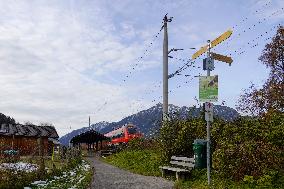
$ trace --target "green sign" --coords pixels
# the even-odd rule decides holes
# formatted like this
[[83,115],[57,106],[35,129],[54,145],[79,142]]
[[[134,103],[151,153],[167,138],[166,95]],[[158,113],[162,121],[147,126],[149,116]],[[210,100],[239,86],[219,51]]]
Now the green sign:
[[217,102],[218,100],[218,75],[214,76],[200,76],[199,79],[199,101],[202,102]]

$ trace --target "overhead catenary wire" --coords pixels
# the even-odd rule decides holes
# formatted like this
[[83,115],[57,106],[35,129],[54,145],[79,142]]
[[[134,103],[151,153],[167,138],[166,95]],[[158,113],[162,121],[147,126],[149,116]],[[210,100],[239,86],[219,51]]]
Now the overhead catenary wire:
[[[224,45],[228,50],[229,46],[229,43],[230,45],[231,41],[235,40],[242,36],[243,34],[248,33],[248,32],[253,30],[254,29],[259,25],[262,24],[270,18],[277,15],[278,14],[280,14],[284,12],[284,7],[280,7],[279,9],[266,16],[262,18],[258,19],[259,20],[253,23],[249,25],[251,26],[249,26],[243,29],[238,29],[241,30],[241,31],[236,34],[232,35],[232,37],[225,42]],[[236,26],[240,27],[240,25],[236,25],[231,28],[235,29],[238,27]]]
[[[249,30],[253,29],[258,24],[260,24],[267,20],[278,13],[283,12],[284,8],[283,7],[279,9],[268,16],[259,20],[256,24],[254,24],[250,27],[248,27]],[[183,71],[189,67],[189,65],[190,59],[189,59],[186,64],[185,64],[180,68],[171,74],[170,73],[169,78],[171,78],[179,74]],[[247,30],[243,30],[243,32],[238,33],[237,36],[239,36],[242,34],[240,33],[245,33],[246,31]],[[250,47],[253,48],[259,45],[258,44],[258,43],[255,44]],[[235,54],[236,53],[239,51],[235,50]],[[241,53],[242,55],[244,51],[241,51]],[[230,40],[233,40],[231,39],[227,42],[228,44]],[[244,19],[243,21],[247,20],[248,19]],[[236,25],[233,28],[238,26]],[[260,10],[255,11],[257,12]],[[268,37],[266,40],[269,39]],[[193,62],[193,64],[195,60],[196,61],[195,59]],[[262,36],[262,35],[263,34],[259,35]],[[227,48],[228,50],[228,45]],[[257,40],[256,38],[255,40]],[[232,56],[232,53],[231,54]]]
[[[182,71],[186,70],[188,67],[192,66],[195,61],[191,61],[189,58],[186,63],[177,70],[178,71],[173,73],[175,74],[172,76],[180,75]],[[142,62],[142,61],[145,56],[144,57],[142,56],[141,60],[137,60],[139,61],[137,62],[136,63],[131,69],[133,70],[137,69],[138,65],[138,62]],[[132,72],[130,72],[130,73],[126,75],[127,79],[129,79],[130,75],[134,73]],[[143,56],[145,54],[149,53],[149,51],[150,50],[146,49],[144,53],[143,52]],[[185,59],[179,59],[177,60],[185,62]],[[149,47],[151,46],[147,46],[147,49]],[[160,85],[156,85],[159,86],[160,88]],[[152,45],[151,42],[150,45]],[[200,68],[200,66],[197,67]],[[151,92],[153,91],[151,90],[150,90]],[[258,40],[257,38],[256,40]],[[150,95],[150,92],[149,93]]]

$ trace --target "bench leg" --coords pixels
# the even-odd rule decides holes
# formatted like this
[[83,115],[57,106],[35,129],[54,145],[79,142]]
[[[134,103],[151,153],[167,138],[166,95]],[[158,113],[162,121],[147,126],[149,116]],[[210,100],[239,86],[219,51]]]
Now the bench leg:
[[186,174],[185,173],[180,176],[180,177],[182,180],[186,180]]
[[166,176],[165,175],[165,170],[163,169],[161,169],[162,177]]
[[176,179],[178,182],[179,178],[179,172],[176,172]]

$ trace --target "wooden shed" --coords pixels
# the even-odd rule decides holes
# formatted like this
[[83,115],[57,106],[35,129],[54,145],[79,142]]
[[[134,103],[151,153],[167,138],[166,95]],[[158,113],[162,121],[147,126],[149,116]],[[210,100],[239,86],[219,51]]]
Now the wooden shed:
[[15,125],[9,124],[2,124],[0,127],[0,157],[4,155],[4,151],[9,150],[14,150],[18,151],[19,155],[23,156],[24,155],[37,155],[38,152],[39,154],[40,138],[42,142],[44,154],[47,155],[50,153],[55,139],[57,142],[59,137],[54,126],[41,126],[29,125],[13,124]]

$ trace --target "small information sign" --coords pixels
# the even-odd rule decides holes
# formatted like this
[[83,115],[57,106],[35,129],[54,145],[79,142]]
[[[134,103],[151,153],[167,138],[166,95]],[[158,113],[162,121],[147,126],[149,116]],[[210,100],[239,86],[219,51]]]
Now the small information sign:
[[205,112],[205,120],[208,121],[213,122],[213,112]]
[[199,101],[202,102],[217,102],[218,100],[218,75],[214,75],[216,76],[200,76],[199,79]]

